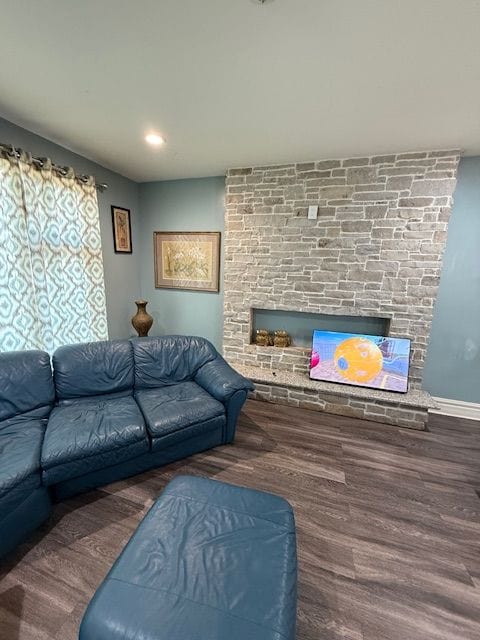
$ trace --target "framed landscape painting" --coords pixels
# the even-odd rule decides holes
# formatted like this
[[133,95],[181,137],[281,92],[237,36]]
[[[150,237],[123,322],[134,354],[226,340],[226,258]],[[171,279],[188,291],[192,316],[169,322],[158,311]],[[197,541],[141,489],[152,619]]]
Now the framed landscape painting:
[[130,218],[130,210],[112,205],[111,207],[113,231],[114,247],[115,253],[132,253],[131,227]]
[[169,288],[215,292],[219,292],[220,250],[220,232],[154,232],[155,288]]

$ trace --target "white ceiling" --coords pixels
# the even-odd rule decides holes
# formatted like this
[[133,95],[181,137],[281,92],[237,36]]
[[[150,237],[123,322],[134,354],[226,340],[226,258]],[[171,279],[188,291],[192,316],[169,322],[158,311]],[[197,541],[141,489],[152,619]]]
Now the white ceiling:
[[[264,5],[249,0],[0,0],[0,115],[137,181],[223,174],[229,167],[411,150],[460,147],[468,154],[480,154],[480,1],[467,0],[268,0]],[[142,137],[151,128],[165,135],[168,144],[159,149],[148,148]]]

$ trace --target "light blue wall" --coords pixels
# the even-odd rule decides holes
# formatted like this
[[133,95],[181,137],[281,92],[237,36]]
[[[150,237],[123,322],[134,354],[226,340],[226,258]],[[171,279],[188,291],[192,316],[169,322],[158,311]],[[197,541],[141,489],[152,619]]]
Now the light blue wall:
[[[225,181],[223,177],[145,183],[140,185],[140,206],[142,217],[140,244],[141,250],[141,272],[142,296],[149,301],[148,310],[155,319],[150,335],[177,334],[197,335],[209,338],[220,351],[222,343],[223,315],[223,255],[224,201]],[[193,291],[154,289],[153,231],[222,231],[221,253],[220,293],[212,293]]]
[[[110,186],[104,193],[98,192],[106,292],[108,326],[110,338],[123,338],[135,333],[131,327],[130,320],[135,311],[134,300],[140,296],[140,268],[138,184],[37,135],[0,118],[0,142],[20,147],[36,156],[48,156],[57,164],[71,166],[79,173],[92,174],[96,176],[98,182],[105,182]],[[133,254],[114,254],[110,205],[112,204],[130,209],[131,213]]]
[[480,403],[480,157],[462,158],[459,168],[457,187],[454,196],[454,205],[448,231],[448,237],[434,317],[423,382],[424,388],[435,396],[471,402]]

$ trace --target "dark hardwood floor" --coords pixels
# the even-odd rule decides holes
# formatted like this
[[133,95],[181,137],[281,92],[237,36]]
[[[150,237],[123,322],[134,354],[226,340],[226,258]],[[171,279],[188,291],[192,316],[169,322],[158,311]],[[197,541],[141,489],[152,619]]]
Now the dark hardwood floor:
[[480,423],[432,415],[429,432],[417,432],[321,413],[249,401],[241,417],[236,443],[109,486],[56,505],[48,523],[6,560],[0,574],[0,640],[75,640],[85,606],[138,523],[168,481],[177,473],[197,474],[278,493],[288,499],[295,509],[298,531],[299,579],[298,640],[480,640]]

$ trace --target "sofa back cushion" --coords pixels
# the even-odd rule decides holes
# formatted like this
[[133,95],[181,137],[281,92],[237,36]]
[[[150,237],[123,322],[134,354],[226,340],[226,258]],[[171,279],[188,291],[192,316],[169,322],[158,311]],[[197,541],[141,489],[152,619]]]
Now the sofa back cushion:
[[60,400],[122,392],[133,390],[134,374],[132,347],[128,339],[77,344],[60,347],[53,356],[54,379],[57,396]]
[[135,365],[135,389],[145,389],[159,387],[173,384],[193,379],[197,371],[205,364],[218,356],[216,349],[208,340],[199,337],[181,336],[164,336],[160,337],[132,339]]
[[0,422],[14,416],[38,409],[40,418],[42,413],[48,413],[55,399],[55,395],[49,354],[42,351],[20,351],[0,353]]

